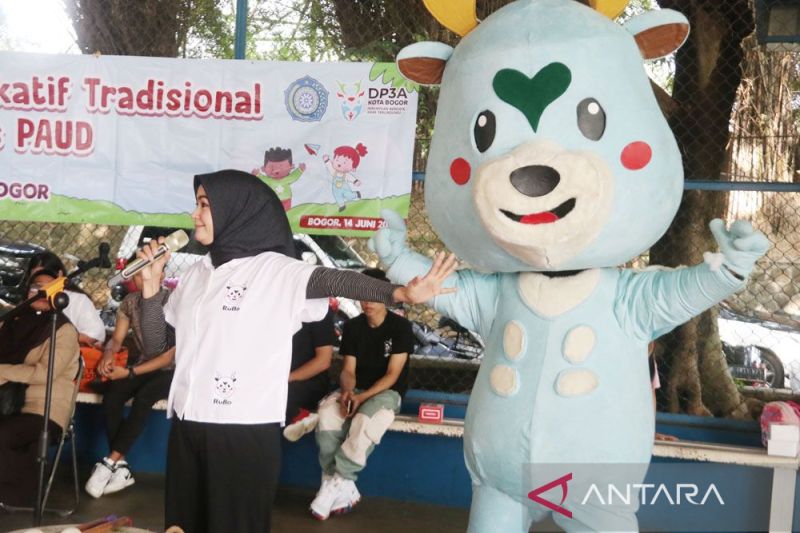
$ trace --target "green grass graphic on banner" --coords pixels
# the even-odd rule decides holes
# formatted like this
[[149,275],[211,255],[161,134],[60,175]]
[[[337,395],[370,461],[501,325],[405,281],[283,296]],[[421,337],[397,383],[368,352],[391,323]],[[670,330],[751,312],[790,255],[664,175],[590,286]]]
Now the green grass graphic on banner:
[[36,202],[18,201],[7,199],[0,200],[0,218],[7,220],[74,223],[89,223],[115,225],[147,225],[167,227],[182,227],[189,228],[193,226],[189,213],[181,214],[143,213],[123,209],[111,202],[80,199],[53,194],[48,202]]
[[[141,225],[190,228],[193,226],[189,213],[180,214],[146,213],[125,210],[110,202],[71,198],[53,194],[48,202],[31,202],[6,199],[0,200],[0,219],[9,220],[74,223],[88,223],[114,225]],[[373,231],[349,229],[343,226],[333,229],[300,227],[302,216],[325,217],[379,218],[381,209],[393,209],[405,217],[408,213],[410,194],[381,199],[367,199],[350,202],[343,211],[339,211],[337,204],[303,204],[293,207],[287,214],[293,231],[297,233],[322,234],[333,234],[347,236],[365,237],[371,235]]]

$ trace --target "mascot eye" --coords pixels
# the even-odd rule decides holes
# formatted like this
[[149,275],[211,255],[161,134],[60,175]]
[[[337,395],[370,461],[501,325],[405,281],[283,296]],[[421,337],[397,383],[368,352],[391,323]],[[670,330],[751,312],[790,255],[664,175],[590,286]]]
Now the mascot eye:
[[601,105],[593,98],[586,98],[579,103],[577,107],[577,124],[582,134],[588,139],[595,141],[599,140],[603,135],[606,124],[606,115]]
[[477,149],[482,153],[486,151],[492,144],[494,140],[496,131],[496,121],[495,116],[490,110],[486,110],[481,112],[476,119],[473,131],[474,136]]

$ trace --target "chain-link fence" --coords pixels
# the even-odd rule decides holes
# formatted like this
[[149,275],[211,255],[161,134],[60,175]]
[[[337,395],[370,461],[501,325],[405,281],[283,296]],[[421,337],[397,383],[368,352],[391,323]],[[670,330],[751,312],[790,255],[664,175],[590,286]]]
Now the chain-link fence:
[[[758,398],[773,397],[763,391],[800,391],[800,236],[800,201],[793,185],[800,182],[800,53],[791,44],[762,44],[757,37],[765,31],[752,0],[633,0],[620,20],[648,9],[669,8],[683,12],[693,26],[688,42],[672,57],[647,64],[656,97],[681,147],[688,186],[678,215],[669,231],[649,252],[633,262],[634,266],[695,264],[703,260],[702,253],[715,248],[706,223],[715,217],[750,219],[774,244],[742,293],[658,341],[656,351],[663,386],[658,395],[660,410],[749,418],[759,411]],[[249,0],[247,55],[248,59],[305,60],[391,61],[402,47],[418,40],[441,40],[455,45],[457,37],[433,19],[419,0]],[[130,3],[53,0],[51,9],[67,13],[60,18],[73,42],[46,49],[34,42],[41,31],[32,25],[23,36],[14,33],[13,10],[0,5],[0,49],[210,58],[233,58],[234,4],[231,0],[145,0]],[[110,242],[114,259],[133,251],[131,228],[94,225],[29,223],[0,221],[0,236],[3,240],[39,244],[59,254],[69,265],[94,256],[99,242]],[[421,354],[413,360],[412,386],[429,390],[469,392],[481,357]],[[408,223],[410,247],[429,255],[443,247],[425,214],[422,180],[414,184]],[[437,89],[422,88],[420,94],[414,170],[423,173],[435,117]],[[439,326],[441,318],[425,307],[413,307],[407,314],[444,337],[443,343],[452,347],[455,330]],[[83,285],[99,308],[107,307],[111,293],[105,285],[106,274],[95,271],[83,276]],[[508,0],[477,0],[477,14],[482,21]],[[378,261],[360,238],[346,240],[370,265]],[[4,273],[3,284],[13,284],[15,276]],[[18,260],[0,257],[3,267]]]

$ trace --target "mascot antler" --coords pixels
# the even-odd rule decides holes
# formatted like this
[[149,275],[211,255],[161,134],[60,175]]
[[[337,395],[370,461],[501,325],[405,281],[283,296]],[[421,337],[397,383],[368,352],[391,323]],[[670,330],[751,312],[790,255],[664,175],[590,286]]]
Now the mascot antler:
[[478,20],[476,14],[476,0],[423,0],[426,7],[431,14],[444,26],[462,37],[466,35],[478,25]]
[[609,19],[613,20],[619,16],[622,13],[629,2],[629,0],[589,0],[590,6],[597,11],[608,17]]

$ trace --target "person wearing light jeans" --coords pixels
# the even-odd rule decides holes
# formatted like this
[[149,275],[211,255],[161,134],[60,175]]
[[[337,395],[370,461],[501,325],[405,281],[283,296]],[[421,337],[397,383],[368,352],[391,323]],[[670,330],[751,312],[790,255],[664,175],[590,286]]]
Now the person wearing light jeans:
[[[344,360],[340,380],[341,389],[321,400],[318,411],[319,419],[316,432],[322,476],[321,486],[309,509],[315,518],[325,520],[332,514],[348,512],[359,502],[360,496],[355,483],[359,473],[366,465],[367,458],[379,443],[400,409],[402,397],[407,388],[408,375],[407,358],[413,349],[414,339],[409,321],[387,310],[384,304],[372,302],[361,302],[363,313],[346,324],[343,332],[340,352]],[[385,274],[380,269],[368,269],[363,273],[378,279],[385,279]]]

